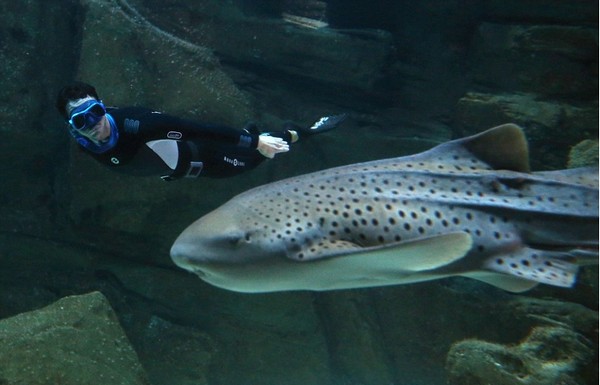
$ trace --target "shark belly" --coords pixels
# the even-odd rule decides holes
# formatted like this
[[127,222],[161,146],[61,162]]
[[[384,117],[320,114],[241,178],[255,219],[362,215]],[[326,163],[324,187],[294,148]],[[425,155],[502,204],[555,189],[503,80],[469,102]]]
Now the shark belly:
[[[234,291],[251,293],[281,291],[305,290],[320,291],[384,286],[419,282],[442,278],[448,274],[437,272],[441,268],[462,257],[471,247],[471,237],[465,233],[451,233],[444,235],[405,243],[400,246],[385,248],[372,248],[341,256],[304,263],[291,260],[282,256],[265,259],[251,263],[224,264],[220,263],[207,263],[190,267],[201,279],[215,286]],[[410,259],[419,257],[420,264],[408,264],[401,260]],[[445,253],[439,253],[438,249],[444,249]]]

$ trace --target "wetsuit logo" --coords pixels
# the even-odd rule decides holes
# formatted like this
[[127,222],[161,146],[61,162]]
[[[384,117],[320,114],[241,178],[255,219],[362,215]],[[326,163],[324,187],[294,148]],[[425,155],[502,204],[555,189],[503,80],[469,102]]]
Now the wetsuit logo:
[[234,166],[235,167],[245,167],[245,162],[237,160],[238,159],[231,159],[226,156],[225,156],[223,160],[227,163],[228,163]]
[[138,132],[139,130],[140,121],[132,119],[126,118],[124,121],[124,128],[125,132],[131,133],[134,134]]
[[110,160],[113,164],[117,165],[121,162],[120,161],[118,158],[114,157],[113,156]]
[[184,135],[180,132],[176,131],[169,131],[166,136],[169,139],[178,140],[182,138],[183,136]]

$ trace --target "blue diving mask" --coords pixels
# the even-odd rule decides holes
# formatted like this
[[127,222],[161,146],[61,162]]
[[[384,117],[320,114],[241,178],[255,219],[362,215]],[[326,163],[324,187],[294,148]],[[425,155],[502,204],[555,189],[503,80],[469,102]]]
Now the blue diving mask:
[[[112,116],[106,112],[106,109],[102,102],[97,100],[89,100],[74,108],[68,122],[69,134],[74,137],[79,145],[94,153],[99,154],[103,153],[115,147],[119,137],[119,133],[115,122]],[[96,125],[101,121],[105,115],[111,127],[110,134],[107,140],[100,142],[95,141],[87,136]]]
[[106,113],[106,109],[102,102],[97,100],[89,100],[74,108],[68,122],[72,129],[80,133],[91,130],[96,124],[98,124]]

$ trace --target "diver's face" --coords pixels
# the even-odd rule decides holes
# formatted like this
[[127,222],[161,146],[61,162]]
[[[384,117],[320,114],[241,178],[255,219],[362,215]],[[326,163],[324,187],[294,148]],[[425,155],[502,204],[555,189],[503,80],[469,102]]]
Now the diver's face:
[[110,130],[111,130],[109,122],[105,114],[99,122],[88,131],[80,132],[85,136],[95,141],[102,141],[106,139],[110,136]]
[[79,135],[83,136],[96,142],[100,142],[106,139],[110,136],[111,130],[110,123],[106,116],[104,104],[89,95],[83,98],[69,102],[68,107],[70,116],[69,123],[74,131]]

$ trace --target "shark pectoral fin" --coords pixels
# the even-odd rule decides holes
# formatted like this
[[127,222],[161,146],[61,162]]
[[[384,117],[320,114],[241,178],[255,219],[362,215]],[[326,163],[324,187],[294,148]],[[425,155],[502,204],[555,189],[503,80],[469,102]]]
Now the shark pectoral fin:
[[392,259],[397,267],[401,266],[402,270],[414,272],[418,272],[436,269],[447,265],[464,257],[472,246],[472,239],[470,235],[464,232],[458,232],[430,237],[398,244],[388,247],[375,249],[362,254],[366,254],[375,258],[388,258]]
[[303,259],[292,258],[296,260],[309,261],[317,259],[330,259],[359,260],[365,265],[371,265],[379,270],[418,272],[436,269],[451,263],[465,256],[472,246],[472,239],[470,235],[464,232],[458,232],[424,238],[418,240],[398,243],[382,246],[363,248],[350,242],[341,243],[337,240],[334,245],[329,244],[311,248],[311,253],[306,252]]

